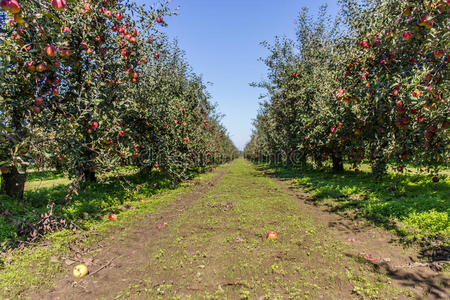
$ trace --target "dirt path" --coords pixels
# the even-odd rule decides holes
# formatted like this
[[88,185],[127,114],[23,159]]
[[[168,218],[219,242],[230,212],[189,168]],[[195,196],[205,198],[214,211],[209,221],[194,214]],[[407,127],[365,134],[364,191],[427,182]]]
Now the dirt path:
[[[355,231],[347,232],[339,226],[349,226],[349,222],[311,205],[304,204],[309,195],[289,190],[288,186],[257,171],[249,162],[239,159],[228,168],[222,168],[213,179],[202,183],[156,214],[149,215],[128,228],[118,231],[96,248],[83,254],[83,259],[91,264],[90,269],[95,271],[104,266],[99,272],[77,281],[70,275],[60,278],[52,290],[28,295],[35,299],[351,299],[356,298],[407,299],[419,294],[427,298],[448,297],[448,277],[427,270],[423,277],[415,277],[407,271],[395,277],[389,261],[377,261],[373,259],[386,258],[386,254],[397,263],[398,257],[407,257],[409,253],[396,246],[389,245],[386,240],[375,238],[378,249],[372,249],[373,244],[358,241],[378,237],[375,233],[364,231],[361,236]],[[268,231],[278,231],[278,239],[272,242],[264,237]],[[337,226],[329,226],[335,221],[343,221]],[[379,249],[386,244],[387,252]],[[73,267],[67,267],[68,275]]]

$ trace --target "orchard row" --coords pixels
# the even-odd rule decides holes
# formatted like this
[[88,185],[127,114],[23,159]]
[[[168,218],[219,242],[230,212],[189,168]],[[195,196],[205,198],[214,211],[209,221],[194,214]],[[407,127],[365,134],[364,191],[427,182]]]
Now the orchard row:
[[268,80],[255,85],[267,89],[267,99],[262,105],[255,124],[255,132],[245,151],[247,156],[255,159],[261,156],[274,160],[278,153],[284,153],[287,161],[293,160],[290,156],[295,153],[295,159],[303,163],[310,158],[319,169],[325,161],[332,160],[334,170],[342,170],[344,162],[350,162],[356,171],[360,162],[369,161],[374,175],[385,174],[389,163],[393,164],[398,172],[403,172],[408,164],[428,168],[433,175],[433,181],[438,181],[437,170],[442,166],[448,166],[449,148],[449,89],[450,85],[449,70],[450,55],[448,49],[450,44],[449,25],[450,2],[446,0],[396,0],[368,1],[343,0],[336,20],[331,23],[325,7],[321,9],[318,17],[314,21],[305,9],[299,13],[296,41],[278,38],[273,45],[265,43],[271,54],[264,60],[268,68]]
[[109,171],[124,165],[140,167],[144,172],[158,167],[179,181],[192,169],[230,159],[235,149],[219,120],[201,78],[193,74],[180,49],[159,31],[160,26],[166,26],[164,18],[175,13],[168,8],[168,3],[156,3],[149,8],[139,7],[130,1],[114,0],[86,0],[82,1],[60,0],[1,0],[0,22],[0,165],[2,176],[1,193],[22,198],[27,168],[57,168],[78,179],[95,180],[96,173]]

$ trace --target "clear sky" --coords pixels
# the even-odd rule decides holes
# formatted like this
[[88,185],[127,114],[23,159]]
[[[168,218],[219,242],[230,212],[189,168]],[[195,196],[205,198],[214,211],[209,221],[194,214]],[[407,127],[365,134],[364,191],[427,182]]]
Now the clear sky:
[[[314,14],[320,5],[328,4],[329,12],[333,14],[337,11],[337,1],[321,0],[173,0],[170,6],[175,7],[180,6],[179,15],[165,19],[168,24],[166,31],[170,37],[178,39],[180,47],[186,51],[187,58],[195,73],[203,75],[204,81],[213,83],[208,89],[212,96],[212,102],[217,103],[219,111],[225,115],[223,122],[236,146],[241,150],[249,140],[252,129],[252,121],[256,116],[259,105],[259,95],[265,91],[248,86],[250,82],[259,81],[265,77],[266,67],[258,58],[267,56],[267,52],[259,43],[263,41],[273,41],[274,37],[283,35],[294,37],[297,14],[302,7],[309,7]],[[136,0],[142,3],[153,0]]]

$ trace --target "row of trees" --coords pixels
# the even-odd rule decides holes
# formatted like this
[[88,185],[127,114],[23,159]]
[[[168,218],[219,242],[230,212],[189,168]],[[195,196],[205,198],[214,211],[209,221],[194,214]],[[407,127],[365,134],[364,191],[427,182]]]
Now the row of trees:
[[212,105],[202,79],[193,73],[176,43],[170,42],[158,29],[165,24],[164,17],[173,14],[166,2],[157,3],[148,8],[140,7],[126,0],[79,1],[63,0],[1,0],[0,58],[0,168],[2,175],[1,193],[22,198],[28,168],[56,167],[79,179],[96,180],[96,173],[109,171],[122,165],[138,166],[144,172],[158,167],[180,181],[191,169],[231,159],[235,150]]
[[[369,161],[376,176],[386,173],[388,162],[394,163],[398,172],[403,172],[406,164],[425,166],[435,173],[440,166],[448,164],[449,147],[449,61],[449,24],[450,2],[441,0],[341,0],[341,12],[333,22],[327,14],[326,7],[322,7],[317,18],[313,20],[305,8],[299,14],[296,41],[278,37],[274,44],[265,43],[271,54],[264,61],[268,68],[268,80],[254,85],[267,89],[266,99],[261,105],[253,136],[245,150],[246,156],[256,159],[260,157],[276,160],[281,152],[290,163],[294,155],[297,162],[304,163],[309,158],[320,168],[325,161],[331,159],[334,170],[342,170],[344,161],[350,162],[356,170],[361,161]],[[438,177],[434,176],[432,181],[439,181]]]

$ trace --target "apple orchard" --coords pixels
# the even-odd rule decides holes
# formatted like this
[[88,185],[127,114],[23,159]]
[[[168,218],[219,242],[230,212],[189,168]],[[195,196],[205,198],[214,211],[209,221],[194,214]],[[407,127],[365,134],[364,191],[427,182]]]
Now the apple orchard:
[[[348,163],[357,171],[361,163],[369,162],[375,176],[383,175],[391,165],[397,172],[404,173],[408,165],[427,169],[433,182],[439,181],[439,167],[448,166],[449,148],[449,61],[449,25],[450,1],[445,0],[381,1],[366,1],[344,0],[336,22],[330,22],[325,7],[320,10],[318,17],[313,19],[305,8],[299,15],[296,41],[280,37],[272,44],[264,43],[271,54],[263,60],[268,68],[267,80],[253,85],[265,88],[267,92],[266,101],[261,105],[252,139],[245,149],[246,156],[253,159],[264,158],[272,161],[283,160],[288,163],[305,163],[309,160],[314,162],[315,167],[321,168],[326,161],[331,161],[335,170],[342,170],[344,161]],[[280,159],[279,152],[284,154]]]
[[166,26],[164,17],[175,13],[168,8],[168,3],[157,3],[148,8],[140,7],[129,1],[113,0],[93,1],[51,0],[1,0],[0,24],[0,165],[2,177],[1,193],[22,198],[27,170],[51,168],[66,172],[77,182],[84,180],[95,181],[99,174],[126,166],[139,167],[144,173],[157,168],[179,181],[186,177],[192,169],[229,160],[235,149],[220,122],[201,78],[193,74],[180,49],[159,31],[160,26]]

